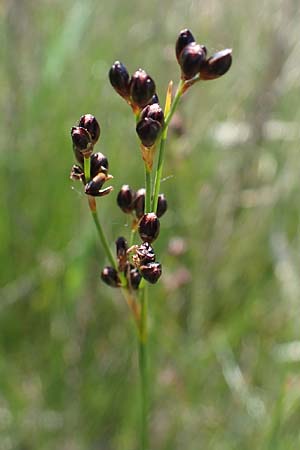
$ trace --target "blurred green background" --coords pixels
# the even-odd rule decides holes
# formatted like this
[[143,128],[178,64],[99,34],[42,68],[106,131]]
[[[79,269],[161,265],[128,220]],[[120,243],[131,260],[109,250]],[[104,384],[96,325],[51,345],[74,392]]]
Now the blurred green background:
[[173,53],[177,33],[186,26],[211,52],[232,46],[234,62],[229,74],[218,80],[195,85],[183,99],[177,121],[181,127],[169,135],[162,190],[168,198],[169,212],[161,219],[161,233],[155,248],[164,270],[161,282],[150,289],[150,314],[153,399],[150,423],[152,450],[254,450],[294,450],[300,448],[300,327],[299,228],[300,168],[299,148],[300,128],[300,31],[299,2],[291,0],[159,1],[108,1],[9,0],[0,4],[1,34],[0,97],[2,116],[0,126],[0,203],[0,450],[138,450],[139,405],[136,336],[129,313],[119,292],[104,285],[98,277],[105,261],[81,187],[68,179],[73,160],[69,129],[83,113],[94,113],[103,127],[98,150],[108,155],[115,191],[99,201],[102,221],[112,243],[119,235],[128,236],[128,219],[116,206],[116,194],[122,184],[129,183],[135,190],[143,185],[143,171],[131,112],[123,100],[111,89],[107,75],[110,65],[118,59],[125,63],[131,73],[141,66],[155,79],[162,102],[169,79],[178,82],[179,70]]

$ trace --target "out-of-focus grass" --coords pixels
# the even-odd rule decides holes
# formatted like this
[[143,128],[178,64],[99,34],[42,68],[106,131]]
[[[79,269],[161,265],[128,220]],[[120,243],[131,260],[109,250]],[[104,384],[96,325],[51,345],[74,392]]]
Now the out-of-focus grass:
[[[235,449],[294,450],[300,446],[299,309],[300,305],[299,256],[299,74],[299,12],[295,1],[225,1],[147,2],[45,1],[41,2],[9,0],[1,6],[1,57],[0,82],[1,119],[0,277],[0,450],[101,449],[137,449],[138,389],[135,334],[121,296],[100,283],[99,272],[105,263],[81,190],[67,180],[73,159],[68,131],[82,113],[93,112],[103,125],[99,149],[108,155],[116,192],[101,201],[101,215],[111,241],[128,232],[126,219],[115,206],[115,194],[124,182],[138,189],[144,180],[132,117],[126,104],[112,91],[106,75],[113,60],[121,59],[132,72],[142,65],[155,79],[161,101],[170,77],[176,82],[179,76],[173,49],[178,30],[186,26],[212,51],[226,47],[234,48],[234,63],[228,75],[218,81],[195,86],[182,102],[180,112],[187,132],[180,137],[172,136],[168,145],[163,188],[169,203],[169,212],[162,220],[162,230],[156,249],[165,271],[162,282],[151,289],[151,346],[153,389],[151,424],[152,449],[229,450]],[[171,238],[183,237],[187,250],[177,258],[168,251]],[[175,285],[180,276],[185,283]]]

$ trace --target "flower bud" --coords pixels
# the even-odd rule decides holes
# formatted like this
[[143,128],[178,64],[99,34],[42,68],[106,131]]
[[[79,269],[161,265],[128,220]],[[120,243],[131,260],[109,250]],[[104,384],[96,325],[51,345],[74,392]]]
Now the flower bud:
[[149,243],[147,242],[143,242],[136,250],[136,255],[138,260],[138,264],[143,265],[155,261],[155,254],[153,249]]
[[120,271],[124,271],[126,267],[127,261],[127,241],[123,238],[125,237],[119,237],[116,241],[116,251],[118,263],[118,267]]
[[102,171],[105,174],[107,174],[109,167],[108,161],[106,156],[99,152],[91,155],[91,163],[90,174],[91,178],[93,178]]
[[119,95],[126,99],[129,97],[130,81],[128,72],[126,68],[121,62],[117,61],[112,65],[112,66],[109,72],[109,77],[111,84],[116,91]]
[[140,120],[147,118],[151,119],[158,122],[163,126],[164,124],[164,114],[162,109],[158,103],[154,103],[150,105],[147,105],[142,111],[140,116]]
[[157,208],[156,213],[158,218],[159,218],[166,212],[167,208],[167,201],[164,194],[159,194],[158,199]]
[[108,285],[112,287],[119,287],[121,286],[121,282],[119,278],[118,273],[113,267],[107,266],[102,270],[101,275],[101,279]]
[[138,269],[132,266],[131,267],[129,273],[129,283],[132,289],[138,289],[142,277]]
[[210,80],[215,79],[223,75],[228,71],[231,66],[232,62],[232,49],[225,49],[216,53],[205,62],[200,71],[200,80]]
[[137,191],[136,196],[134,203],[134,209],[136,213],[137,218],[141,218],[144,214],[145,206],[145,194],[146,192],[144,188],[142,188]]
[[152,262],[147,264],[140,267],[140,271],[144,279],[145,279],[152,284],[156,283],[160,277],[162,273],[162,268],[160,263],[156,262]]
[[145,107],[151,100],[155,92],[155,84],[152,78],[151,78],[144,70],[140,69],[134,73],[131,79],[130,84],[130,92],[131,98],[134,104],[141,108]]
[[156,141],[161,131],[162,126],[161,125],[158,121],[146,117],[145,119],[139,121],[136,127],[136,131],[144,147],[152,147]]
[[195,42],[195,40],[190,30],[186,29],[185,29],[180,32],[176,42],[176,48],[175,46],[176,53],[176,57],[178,61],[179,59],[179,57],[183,49],[189,44]]
[[188,80],[192,78],[198,74],[203,66],[205,59],[205,53],[201,46],[201,45],[195,43],[191,43],[184,47],[181,53],[179,58],[179,62],[182,72],[182,79]]
[[139,233],[141,238],[143,242],[147,242],[151,243],[152,242],[158,237],[160,228],[160,223],[155,213],[147,213],[145,214],[144,214],[139,224]]
[[131,189],[129,185],[123,185],[117,196],[117,203],[121,210],[126,213],[130,213],[133,211],[134,207],[134,203],[136,196],[136,192],[132,189]]
[[100,126],[98,122],[94,116],[90,114],[86,114],[81,117],[79,121],[78,126],[83,128],[87,130],[89,133],[91,137],[92,142],[93,146],[98,140],[100,136]]
[[106,181],[111,178],[112,178],[112,176],[108,176],[101,172],[99,174],[95,176],[92,180],[85,185],[85,193],[92,196],[97,197],[101,197],[107,195],[113,190],[112,186],[110,186],[104,189],[101,189],[105,181]]
[[71,131],[71,135],[73,143],[74,150],[75,152],[75,156],[77,156],[76,152],[78,152],[84,156],[87,157],[91,155],[93,150],[93,146],[90,134],[85,128],[79,127],[72,127]]

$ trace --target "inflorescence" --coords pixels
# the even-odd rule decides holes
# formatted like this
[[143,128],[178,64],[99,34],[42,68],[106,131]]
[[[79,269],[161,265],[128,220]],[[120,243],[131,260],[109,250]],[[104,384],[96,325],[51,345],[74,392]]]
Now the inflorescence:
[[[112,287],[123,287],[130,291],[138,289],[143,279],[152,284],[156,283],[162,274],[161,264],[157,261],[152,245],[159,235],[160,227],[160,219],[167,210],[167,201],[164,194],[159,194],[160,181],[164,143],[167,135],[167,129],[180,97],[194,84],[199,81],[212,80],[224,75],[230,68],[232,60],[232,49],[224,49],[207,58],[207,48],[201,44],[197,44],[190,30],[186,29],[180,32],[175,45],[175,51],[181,74],[178,88],[172,102],[172,83],[168,89],[165,110],[160,106],[154,79],[143,70],[139,69],[130,76],[126,68],[121,62],[117,61],[111,67],[109,73],[109,80],[114,89],[130,106],[135,116],[136,122],[136,132],[139,139],[141,152],[145,164],[146,174],[151,178],[156,149],[160,143],[160,154],[157,165],[154,191],[149,193],[145,188],[141,188],[136,191],[127,184],[123,185],[117,196],[117,204],[124,213],[130,215],[132,219],[132,232],[131,241],[129,245],[124,237],[119,237],[116,241],[116,256],[114,265],[104,267],[101,273],[101,279],[108,285]],[[105,196],[112,192],[112,186],[103,188],[104,183],[113,178],[108,172],[109,166],[107,157],[101,153],[94,153],[94,147],[100,136],[100,125],[94,116],[90,114],[85,114],[80,119],[77,126],[72,127],[71,132],[74,154],[78,164],[73,165],[71,172],[71,180],[79,180],[83,183],[85,192],[88,196],[92,213],[96,212],[96,203],[94,197],[100,197]],[[137,230],[141,240],[141,244],[133,244],[132,238]],[[110,262],[114,262],[113,257],[110,252]]]

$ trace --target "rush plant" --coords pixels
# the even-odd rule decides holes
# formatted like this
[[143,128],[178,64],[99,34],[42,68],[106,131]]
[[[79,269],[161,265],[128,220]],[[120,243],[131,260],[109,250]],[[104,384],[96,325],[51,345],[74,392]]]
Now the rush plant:
[[112,250],[97,212],[97,198],[110,194],[113,190],[112,186],[104,187],[105,183],[113,178],[109,173],[109,165],[107,157],[101,153],[93,151],[100,136],[100,126],[95,117],[90,114],[83,115],[76,126],[72,127],[71,132],[74,153],[77,163],[71,169],[71,179],[80,181],[83,185],[91,213],[96,226],[102,247],[109,264],[102,269],[101,278],[109,287],[120,288],[135,321],[139,346],[139,365],[141,384],[141,449],[146,450],[148,446],[148,418],[149,410],[148,383],[147,326],[149,285],[157,283],[162,274],[162,267],[156,256],[153,246],[160,233],[160,218],[167,212],[167,200],[160,190],[168,130],[172,117],[178,106],[180,99],[194,84],[219,78],[229,70],[232,60],[232,49],[222,50],[208,57],[206,47],[196,42],[190,30],[186,29],[180,32],[176,40],[175,53],[180,69],[180,79],[174,96],[172,80],[168,85],[164,107],[160,105],[154,80],[144,70],[138,69],[131,77],[122,62],[116,61],[110,68],[109,79],[113,88],[129,105],[133,113],[145,174],[145,186],[136,191],[131,188],[129,184],[123,185],[117,196],[117,204],[120,210],[131,217],[131,233],[127,238],[120,236],[115,239],[115,253]]

